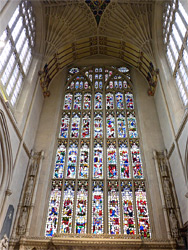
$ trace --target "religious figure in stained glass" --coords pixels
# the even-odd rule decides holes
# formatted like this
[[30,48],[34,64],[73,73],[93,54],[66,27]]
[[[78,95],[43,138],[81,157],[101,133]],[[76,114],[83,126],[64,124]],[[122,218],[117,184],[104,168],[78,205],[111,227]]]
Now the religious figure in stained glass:
[[101,182],[98,183],[96,182],[93,183],[92,199],[92,227],[91,229],[93,234],[102,234],[103,232],[103,183]]
[[84,93],[84,99],[83,108],[87,110],[91,109],[91,94],[90,93],[86,93],[85,95]]
[[82,119],[82,138],[90,138],[90,116],[87,114],[86,113]]
[[129,138],[137,138],[138,136],[136,121],[136,119],[134,113],[130,112],[127,112],[128,128],[129,134]]
[[107,130],[107,138],[115,138],[116,134],[115,136],[115,122],[113,114],[109,114],[106,118]]
[[117,124],[118,134],[118,138],[125,138],[127,137],[126,126],[126,120],[124,114],[120,114],[122,113],[118,114],[117,115]]
[[130,173],[129,156],[127,142],[123,143],[121,143],[119,147],[119,156],[120,166],[121,178],[124,179],[129,179],[131,177],[130,174]]
[[76,174],[77,158],[78,153],[78,149],[77,145],[73,144],[71,144],[69,148],[68,155],[67,173],[67,178],[75,178]]
[[103,121],[102,116],[101,114],[97,114],[96,116],[95,114],[94,121],[94,136],[95,140],[97,138],[102,138],[103,136]]
[[67,138],[68,136],[69,124],[70,120],[69,115],[65,114],[64,114],[63,115],[61,122],[60,132],[59,137],[63,138]]
[[79,136],[80,119],[79,115],[78,114],[74,114],[72,118],[71,125],[71,137],[74,138],[78,138]]
[[102,94],[98,92],[98,93],[95,94],[95,103],[94,101],[95,105],[95,109],[97,110],[98,108],[99,110],[102,109]]
[[80,159],[79,174],[79,178],[88,178],[89,170],[89,148],[87,144],[83,144],[85,145],[82,145],[80,152]]
[[53,175],[53,178],[63,178],[64,168],[65,161],[66,149],[65,145],[63,144],[64,143],[60,144],[57,150],[56,157],[55,167]]
[[94,154],[93,159],[93,177],[94,179],[98,179],[103,178],[103,150],[102,146],[98,143],[99,144],[95,144],[94,149],[93,156]]
[[107,149],[107,156],[108,172],[108,177],[111,179],[116,179],[118,177],[117,162],[116,148],[115,147],[113,144],[110,144]]
[[69,93],[65,95],[64,105],[64,109],[66,110],[70,110],[72,105],[72,94]]

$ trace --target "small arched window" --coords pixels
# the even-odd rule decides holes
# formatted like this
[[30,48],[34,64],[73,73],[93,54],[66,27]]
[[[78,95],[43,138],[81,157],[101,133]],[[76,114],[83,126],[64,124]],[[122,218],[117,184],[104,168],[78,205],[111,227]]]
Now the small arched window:
[[164,21],[163,27],[164,41],[166,48],[167,57],[171,71],[176,81],[179,92],[184,105],[186,106],[188,103],[188,14],[179,0],[174,0],[170,3],[165,3],[165,9],[163,17]]
[[32,51],[34,46],[35,36],[35,19],[33,15],[33,9],[30,2],[26,0],[23,0],[16,9],[5,30],[0,37],[1,46],[0,49],[0,81],[1,87],[6,97],[10,102],[13,107],[16,102],[21,91],[23,85],[23,81],[28,72],[31,63],[32,57]]

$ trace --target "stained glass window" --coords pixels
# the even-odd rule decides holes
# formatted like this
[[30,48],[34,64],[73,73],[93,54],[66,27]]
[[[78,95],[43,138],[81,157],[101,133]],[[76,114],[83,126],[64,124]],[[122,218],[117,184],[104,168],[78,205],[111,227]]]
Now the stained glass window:
[[87,225],[87,211],[88,193],[88,184],[87,182],[81,183],[83,182],[79,182],[78,185],[77,197],[76,212],[75,225],[75,229],[76,233],[81,234],[86,233]]
[[46,236],[52,236],[57,232],[58,220],[60,204],[61,194],[61,188],[62,184],[61,181],[57,182],[58,181],[53,181],[51,191],[49,204],[48,213],[47,221],[46,226]]
[[122,142],[124,143],[120,143],[119,150],[119,156],[120,166],[121,178],[124,179],[129,179],[131,177],[130,174],[130,167],[129,160],[128,145],[126,141]]
[[66,181],[65,184],[64,194],[63,201],[62,209],[61,224],[60,229],[61,233],[72,233],[72,226],[73,212],[74,198],[75,186],[74,188],[75,183],[74,182],[70,182]]
[[90,93],[86,93],[85,95],[84,93],[84,99],[83,108],[87,110],[90,109],[91,109],[91,94]]
[[67,115],[69,114],[63,113],[63,116],[61,121],[61,125],[59,137],[64,138],[68,138],[68,134],[69,126],[70,119],[69,117],[71,116]]
[[118,183],[116,182],[109,182],[108,193],[108,211],[109,229],[109,233],[112,234],[120,234],[120,211],[119,200]]
[[106,109],[114,109],[114,98],[112,93],[108,93],[107,95],[106,93]]
[[94,118],[94,138],[102,138],[103,134],[103,121],[102,114],[96,114]]
[[93,234],[102,234],[103,232],[103,183],[101,182],[95,182],[93,183],[92,200],[92,226],[91,230]]
[[115,133],[115,120],[113,114],[112,112],[112,114],[108,114],[107,119],[106,117],[107,131],[107,137],[110,138],[115,138],[116,134]]
[[75,178],[76,174],[77,158],[78,153],[78,149],[77,145],[73,144],[71,144],[69,148],[68,155],[67,173],[67,178]]
[[86,144],[82,145],[82,146],[80,150],[80,161],[79,172],[79,176],[77,177],[82,178],[88,178],[89,170],[89,148],[87,144]]
[[116,149],[114,145],[112,144],[110,144],[107,149],[107,156],[108,172],[108,177],[111,179],[116,179],[118,176],[117,162],[117,158]]
[[55,164],[56,164],[54,170],[53,178],[63,178],[64,170],[65,161],[66,151],[66,146],[62,143],[61,143],[58,148],[57,151],[56,155],[56,159]]
[[101,146],[98,142],[96,145],[95,143],[94,149],[93,156],[94,154],[93,159],[93,177],[94,179],[98,179],[103,178],[103,151],[102,144]]
[[98,92],[98,93],[95,94],[95,109],[102,109],[102,94]]
[[121,188],[122,202],[123,220],[123,226],[124,234],[136,234],[136,230],[134,214],[133,199],[132,187],[132,183],[130,182],[126,184],[123,182],[121,182]]
[[[48,211],[45,235],[52,236],[56,233],[62,233],[67,234],[71,233],[80,234],[79,238],[84,234],[112,234],[135,235],[139,234],[142,237],[147,238],[151,237],[151,233],[146,195],[145,182],[142,161],[143,156],[140,151],[140,145],[136,117],[133,92],[129,69],[125,67],[92,67],[78,68],[76,67],[69,70],[67,80],[69,84],[66,90],[64,98],[64,103],[60,125],[58,143],[55,158],[55,165],[53,161],[52,187]],[[108,216],[104,216],[107,211]]]

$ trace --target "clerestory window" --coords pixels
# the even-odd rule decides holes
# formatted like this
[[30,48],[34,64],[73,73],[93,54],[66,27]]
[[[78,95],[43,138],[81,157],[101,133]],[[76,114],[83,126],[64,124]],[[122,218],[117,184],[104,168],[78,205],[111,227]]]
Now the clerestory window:
[[170,3],[165,3],[165,9],[163,17],[164,19],[163,33],[164,35],[164,43],[166,47],[167,57],[171,71],[176,81],[179,92],[184,105],[186,106],[188,103],[188,14],[179,0],[174,0]]
[[28,0],[23,0],[16,9],[13,15],[8,24],[6,29],[3,33],[0,38],[1,47],[0,48],[0,75],[1,87],[7,98],[10,102],[13,107],[17,100],[22,88],[24,78],[27,75],[32,58],[32,52],[35,42],[35,19],[33,15],[33,9],[31,4]]
[[61,122],[59,132],[58,145],[55,160],[52,167],[54,168],[51,185],[51,189],[45,233],[46,236],[52,236],[56,233],[71,234],[69,233],[84,234],[91,233],[91,234],[136,235],[147,238],[151,238],[151,232],[147,201],[145,179],[143,171],[142,158],[135,108],[132,86],[129,69],[125,67],[116,68],[114,67],[87,67],[83,68],[70,68],[67,79],[67,86],[63,102]]

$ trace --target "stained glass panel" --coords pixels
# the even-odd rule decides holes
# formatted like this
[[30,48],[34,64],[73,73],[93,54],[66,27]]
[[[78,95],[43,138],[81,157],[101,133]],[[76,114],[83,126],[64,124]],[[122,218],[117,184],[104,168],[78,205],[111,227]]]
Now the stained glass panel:
[[87,182],[81,183],[83,182],[79,182],[78,185],[77,197],[76,212],[75,225],[75,229],[76,233],[81,234],[86,233],[87,225],[87,214],[88,190],[88,184]]
[[141,157],[139,146],[139,143],[137,142],[131,142],[131,154],[133,170],[133,177],[138,179],[142,179],[143,177],[143,171]]
[[90,138],[90,116],[87,114],[86,113],[82,119],[82,138]]
[[96,111],[98,108],[99,110],[102,109],[102,94],[98,92],[98,93],[95,94],[95,98],[94,103]]
[[62,212],[61,221],[60,232],[63,233],[72,233],[72,221],[73,217],[74,195],[74,191],[75,193],[74,187],[75,183],[74,182],[70,182],[70,184],[67,180],[65,183],[65,186],[63,198]]
[[76,114],[72,117],[71,128],[71,137],[74,138],[78,138],[79,136],[80,119],[80,118],[78,114]]
[[115,138],[116,134],[115,136],[115,122],[113,114],[109,114],[106,119],[107,131],[107,138]]
[[67,138],[68,136],[68,132],[70,120],[69,116],[67,114],[63,114],[63,116],[61,120],[61,124],[59,137],[63,138]]
[[111,179],[116,179],[118,176],[117,162],[116,149],[114,145],[112,144],[110,144],[107,149],[107,157],[108,173],[108,177]]
[[150,238],[151,236],[149,219],[147,202],[146,195],[145,186],[144,182],[138,183],[139,182],[135,183],[136,204],[137,211],[137,215],[139,232],[143,238]]
[[123,143],[121,143],[119,147],[119,156],[120,166],[121,178],[124,179],[129,179],[131,177],[130,173],[129,156],[127,143],[126,145],[125,142]]
[[49,203],[48,214],[45,233],[46,236],[53,236],[57,231],[58,219],[60,203],[61,193],[61,181],[57,182],[53,181],[51,190],[50,199]]
[[86,93],[85,95],[84,93],[84,98],[83,109],[89,110],[90,108],[91,110],[91,94],[90,93]]
[[108,93],[107,95],[106,93],[106,109],[114,109],[114,98],[112,93]]
[[71,144],[69,148],[68,155],[67,173],[67,178],[75,178],[76,174],[77,158],[78,153],[78,149],[77,145],[73,144]]
[[93,161],[93,177],[94,179],[98,179],[103,178],[103,151],[102,144],[101,146],[98,142],[98,144],[95,144],[94,149],[93,156],[94,154]]
[[79,176],[77,177],[82,178],[88,178],[89,170],[89,148],[87,144],[86,144],[82,145],[82,146],[80,150],[80,161],[79,172]]
[[126,108],[129,109],[134,109],[134,103],[133,98],[133,94],[129,93],[128,92],[125,96],[126,100]]
[[55,167],[54,171],[53,178],[63,178],[64,168],[65,161],[66,149],[65,145],[63,144],[64,143],[60,144],[57,150],[56,157]]
[[66,110],[70,110],[72,105],[72,94],[69,93],[65,95],[64,105],[64,109]]
[[117,124],[118,134],[118,138],[125,138],[127,137],[126,126],[126,120],[124,115],[122,114],[118,114],[117,117]]
[[129,137],[132,138],[137,138],[138,136],[136,121],[136,120],[135,116],[133,112],[131,113],[132,112],[127,112],[127,119],[128,123]]
[[79,110],[81,109],[82,98],[82,94],[80,93],[76,93],[74,97],[74,109]]
[[130,182],[127,184],[121,182],[121,186],[122,192],[121,190],[122,202],[123,220],[123,228],[124,234],[136,234],[135,220],[134,215],[133,198],[132,187],[132,183]]
[[94,138],[102,138],[103,134],[103,121],[102,116],[101,114],[97,114],[94,119]]
[[115,95],[116,97],[116,103],[117,109],[123,109],[124,108],[123,99],[123,94],[119,92]]
[[109,182],[108,191],[108,211],[109,229],[109,234],[120,234],[120,214],[119,199],[118,184],[117,182],[113,183],[114,182]]
[[98,182],[94,182],[93,186],[92,197],[92,227],[91,229],[93,234],[102,234],[103,232],[103,184],[102,182],[96,183]]

